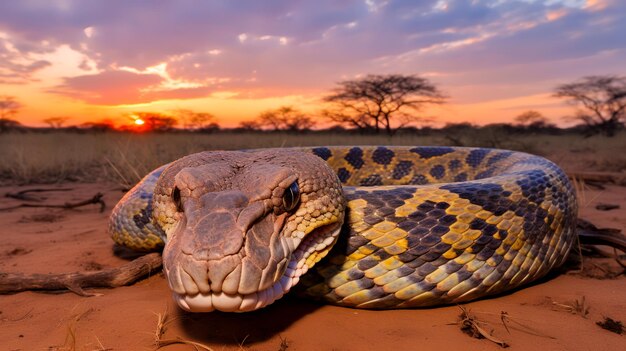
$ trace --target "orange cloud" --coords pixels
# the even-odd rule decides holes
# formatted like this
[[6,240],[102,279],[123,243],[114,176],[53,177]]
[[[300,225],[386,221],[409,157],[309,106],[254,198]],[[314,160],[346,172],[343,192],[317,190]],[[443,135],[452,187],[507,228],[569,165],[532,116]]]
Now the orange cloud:
[[147,103],[167,99],[187,99],[207,96],[210,92],[208,88],[203,86],[199,87],[165,89],[159,88],[165,81],[163,77],[157,74],[150,74],[138,73],[119,70],[121,71],[107,71],[96,74],[84,75],[75,77],[65,78],[63,83],[49,91],[53,93],[70,97],[87,103],[99,105],[117,105]]
[[556,10],[550,11],[546,13],[546,19],[549,21],[554,21],[559,19],[568,14],[568,13],[567,9],[560,9]]
[[584,5],[583,8],[593,11],[599,11],[604,9],[609,5],[607,1],[601,0],[587,0]]

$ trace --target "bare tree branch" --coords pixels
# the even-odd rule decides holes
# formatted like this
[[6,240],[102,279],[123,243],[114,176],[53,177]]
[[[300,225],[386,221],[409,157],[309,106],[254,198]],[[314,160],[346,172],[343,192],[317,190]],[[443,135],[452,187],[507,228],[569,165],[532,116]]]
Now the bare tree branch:
[[22,104],[17,101],[13,96],[4,95],[0,95],[0,120],[6,120],[10,117],[18,113],[21,108],[22,108]]
[[338,87],[329,95],[324,98],[325,102],[331,104],[332,108],[325,111],[326,118],[343,125],[355,126],[360,129],[374,129],[377,133],[384,129],[389,136],[393,134],[393,124],[397,122],[401,115],[406,119],[399,124],[405,125],[411,122],[421,121],[423,117],[408,114],[408,110],[419,111],[425,104],[440,104],[445,102],[446,96],[434,85],[426,79],[415,75],[369,75],[361,79],[338,82]]
[[556,97],[567,99],[570,104],[581,106],[590,113],[579,112],[575,118],[583,122],[587,127],[587,132],[588,136],[598,133],[604,134],[608,136],[614,136],[616,131],[624,127],[624,123],[626,119],[626,76],[615,76],[607,75],[605,76],[588,76],[572,83],[563,84],[556,87],[554,95]]
[[56,117],[52,117],[44,119],[43,122],[47,124],[52,128],[57,129],[62,127],[69,118],[69,117],[62,116],[58,116]]
[[215,117],[213,114],[205,112],[197,112],[192,110],[186,109],[177,109],[172,111],[175,116],[180,120],[183,128],[187,130],[197,130],[216,129],[219,127],[215,122]]
[[81,296],[92,296],[96,294],[84,292],[83,288],[106,287],[112,288],[131,284],[149,274],[157,273],[160,269],[162,265],[161,253],[149,253],[119,267],[88,273],[37,274],[28,275],[16,273],[0,273],[0,294],[13,293],[22,291],[37,290],[69,290]]
[[103,212],[106,207],[106,205],[103,199],[103,193],[98,193],[91,198],[83,201],[71,203],[57,204],[40,204],[24,203],[17,205],[8,207],[0,208],[0,211],[6,211],[24,207],[37,208],[53,208],[72,209],[92,204],[100,204],[100,212]]
[[276,109],[266,111],[260,114],[256,122],[260,128],[268,128],[272,130],[295,131],[302,131],[311,129],[315,124],[312,118],[306,115],[301,111],[291,106],[282,106]]

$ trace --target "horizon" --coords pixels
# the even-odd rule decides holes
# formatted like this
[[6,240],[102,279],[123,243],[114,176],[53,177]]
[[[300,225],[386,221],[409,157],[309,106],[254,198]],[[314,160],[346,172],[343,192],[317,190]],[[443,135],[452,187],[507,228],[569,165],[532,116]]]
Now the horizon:
[[157,3],[141,1],[126,3],[98,1],[86,5],[76,0],[58,1],[4,2],[0,4],[0,95],[14,96],[23,106],[15,120],[30,126],[43,126],[45,118],[67,116],[69,125],[111,119],[124,126],[133,123],[127,115],[138,111],[167,113],[177,108],[212,113],[222,127],[233,128],[243,121],[255,119],[261,112],[289,104],[313,115],[322,108],[320,101],[340,81],[359,78],[369,74],[417,74],[430,80],[450,97],[448,103],[421,111],[441,124],[469,122],[474,124],[511,123],[514,117],[528,110],[537,110],[559,126],[568,125],[562,118],[573,113],[573,107],[552,96],[553,87],[591,75],[626,75],[626,43],[621,35],[626,31],[626,3],[615,0],[479,1],[425,1],[418,4],[408,1],[361,1],[329,2],[321,4],[282,2],[173,2]]

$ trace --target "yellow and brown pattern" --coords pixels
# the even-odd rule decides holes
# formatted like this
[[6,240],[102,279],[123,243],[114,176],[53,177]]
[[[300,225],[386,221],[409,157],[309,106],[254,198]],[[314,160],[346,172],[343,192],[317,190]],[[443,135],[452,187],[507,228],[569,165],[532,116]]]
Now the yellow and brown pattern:
[[[305,265],[305,274],[294,282],[299,293],[337,305],[377,309],[419,307],[462,302],[508,290],[541,277],[564,261],[574,241],[577,210],[575,192],[563,171],[550,161],[537,156],[511,151],[480,148],[363,146],[359,147],[322,147],[289,149],[295,152],[312,153],[325,160],[341,182],[347,206],[342,231],[326,258],[310,258]],[[159,249],[168,238],[152,217],[151,201],[154,184],[165,167],[152,173],[136,188],[123,199],[128,205],[117,207],[112,216],[111,231],[116,241],[136,249]]]
[[328,161],[345,185],[344,190],[348,203],[346,231],[324,262],[319,263],[301,282],[301,291],[310,296],[340,305],[363,308],[396,308],[428,306],[466,301],[507,290],[540,277],[563,262],[575,237],[576,200],[573,189],[565,174],[554,164],[540,157],[515,152],[480,148],[424,147],[353,147],[349,148],[316,148],[311,151]]

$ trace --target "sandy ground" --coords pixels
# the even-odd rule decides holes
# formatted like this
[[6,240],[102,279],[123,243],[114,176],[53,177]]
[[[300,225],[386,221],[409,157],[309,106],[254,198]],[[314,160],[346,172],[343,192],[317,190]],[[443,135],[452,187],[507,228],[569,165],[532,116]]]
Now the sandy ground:
[[[458,324],[460,308],[456,306],[415,310],[367,311],[320,305],[288,297],[263,310],[244,314],[191,314],[182,312],[174,304],[163,276],[158,274],[128,287],[90,290],[103,295],[88,298],[69,293],[26,292],[0,296],[0,350],[153,350],[158,313],[169,315],[163,339],[181,338],[205,344],[216,350],[415,350],[419,349],[496,350],[499,346],[485,339],[474,339],[463,333]],[[484,329],[494,329],[494,336],[509,344],[511,350],[611,350],[626,349],[626,338],[600,328],[595,323],[607,317],[626,322],[626,279],[623,275],[613,279],[589,278],[571,271],[558,273],[541,282],[506,295],[470,303],[463,306],[485,323]],[[26,208],[0,212],[0,272],[42,273],[85,272],[118,266],[128,261],[114,254],[113,245],[105,232],[108,213],[123,193],[112,184],[68,184],[59,186],[73,191],[44,193],[46,203],[61,203],[86,199],[101,191],[108,206],[101,214],[95,205],[73,210]],[[585,190],[581,197],[581,216],[602,227],[619,228],[626,233],[626,187],[609,186],[604,190]],[[564,306],[583,300],[590,311],[586,317],[568,312]],[[617,266],[609,259],[584,259],[587,266],[613,269]],[[621,209],[606,211],[595,210],[596,203],[620,204]],[[7,207],[21,202],[1,196],[0,207]],[[167,350],[194,350],[191,345],[176,345],[163,348]],[[0,188],[0,195],[33,187]],[[500,321],[502,311],[510,317],[507,331]]]

